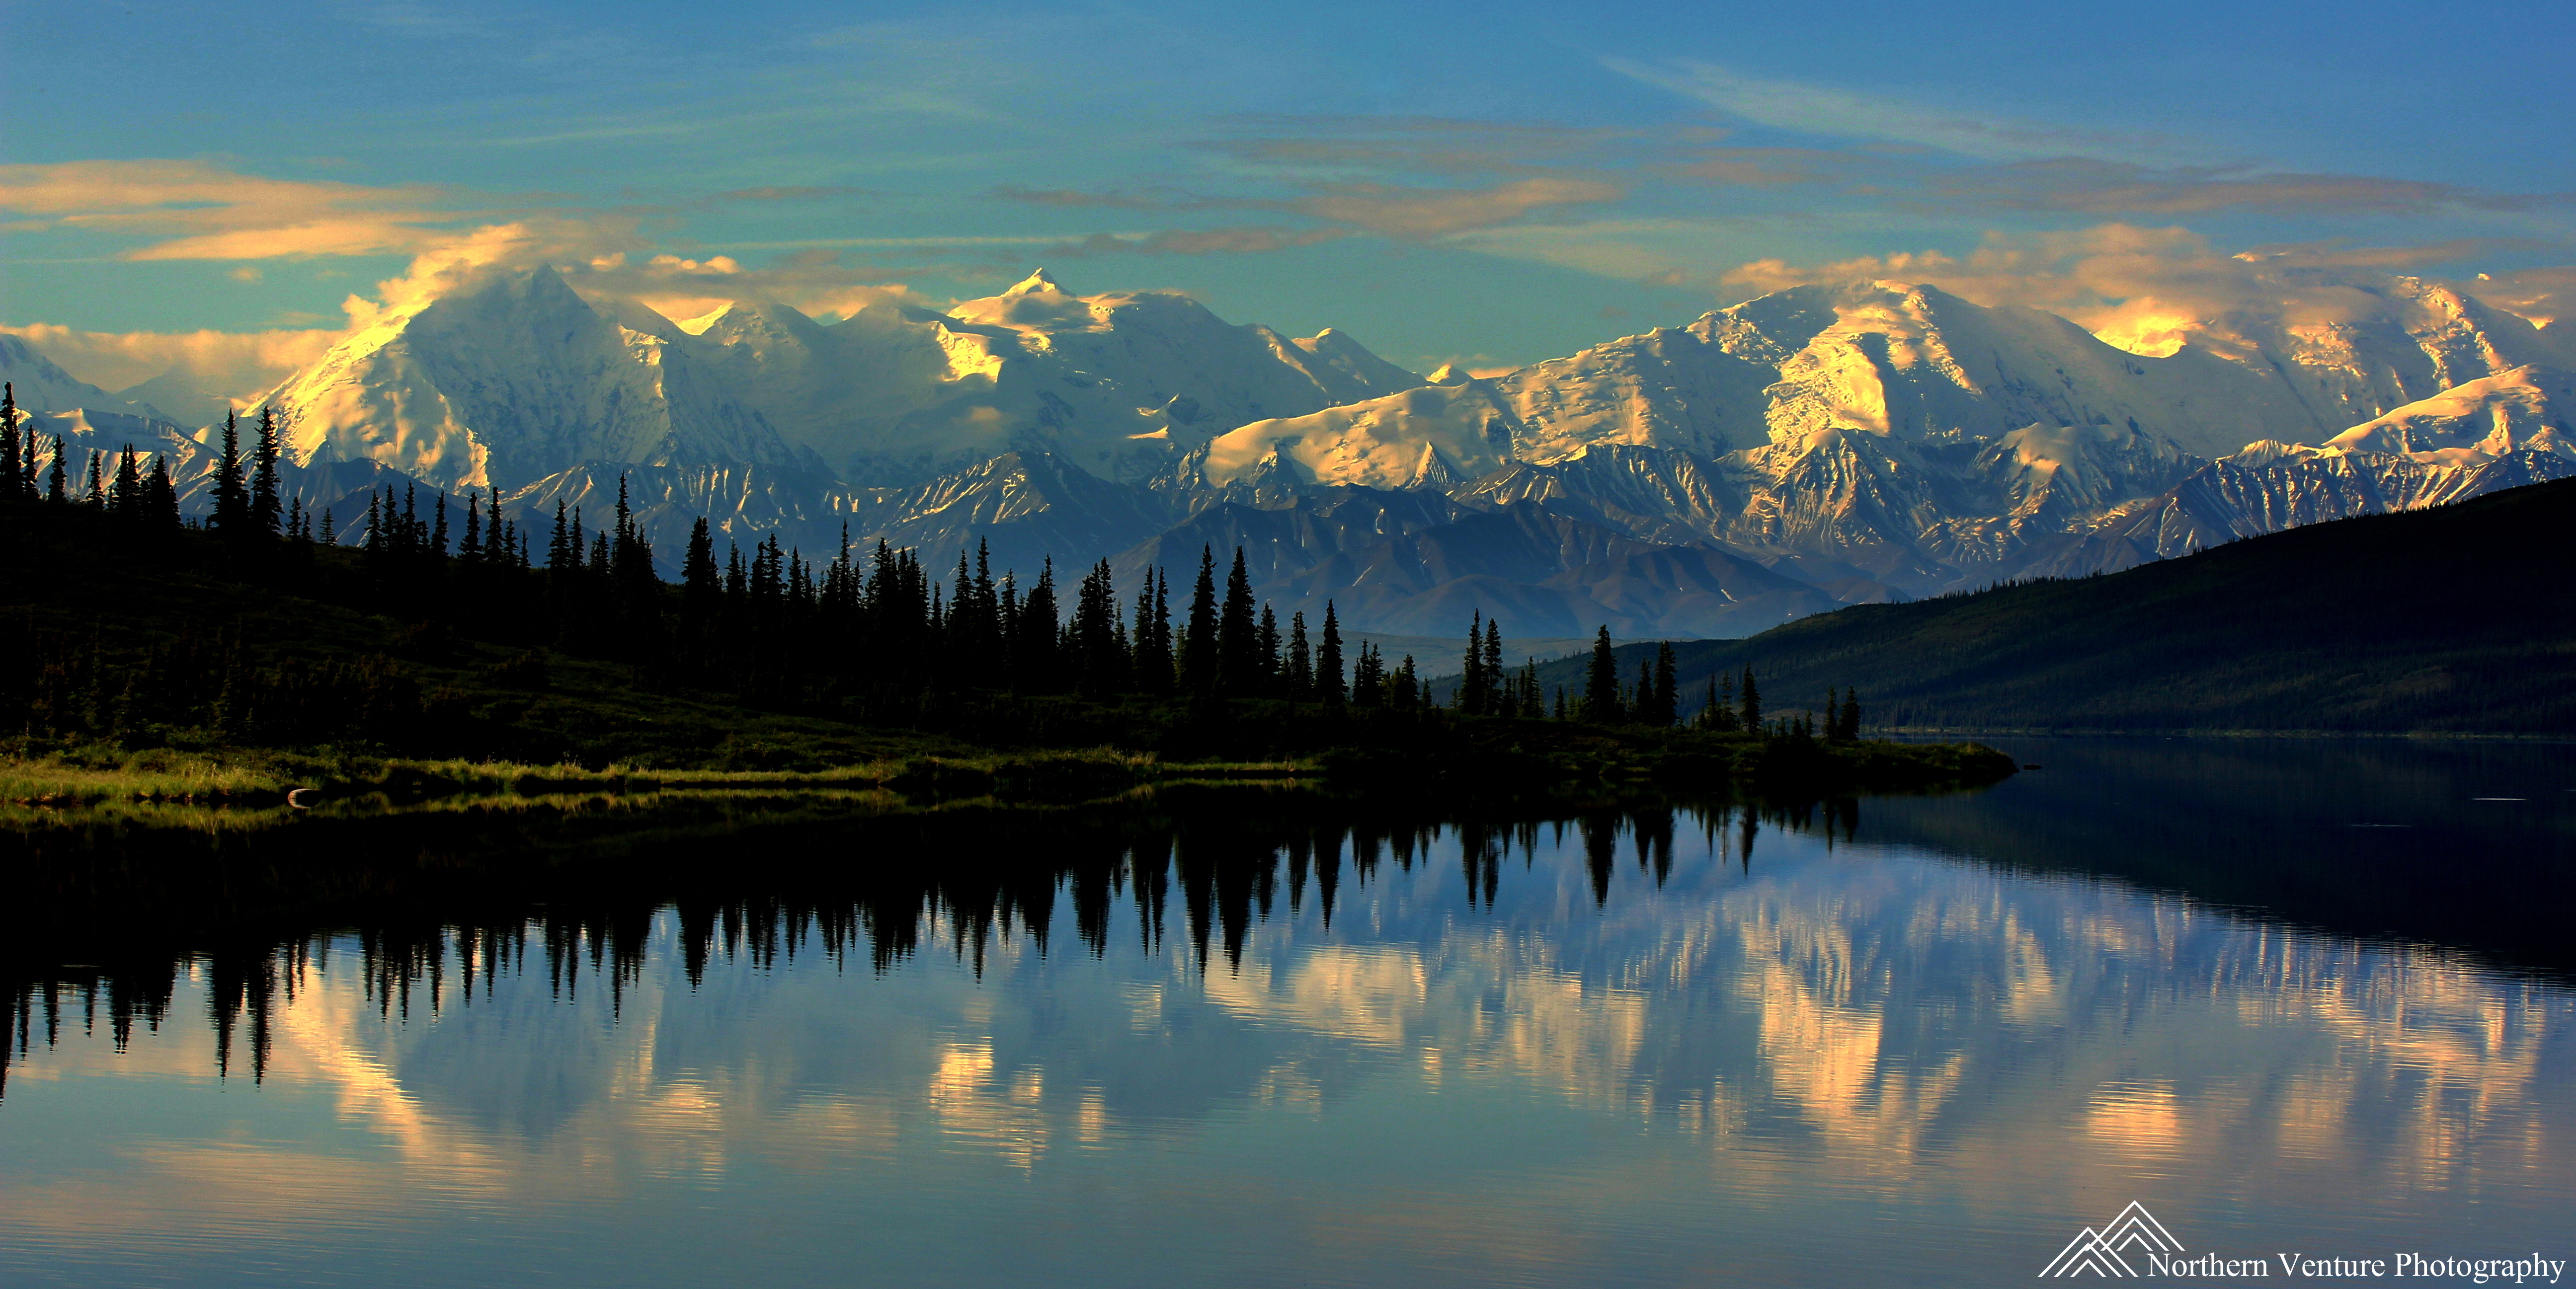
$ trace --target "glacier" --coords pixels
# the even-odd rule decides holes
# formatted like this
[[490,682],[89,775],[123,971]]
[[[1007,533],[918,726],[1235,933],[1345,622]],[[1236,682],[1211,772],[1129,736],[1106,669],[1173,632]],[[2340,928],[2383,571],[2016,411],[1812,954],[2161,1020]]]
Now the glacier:
[[[1185,570],[1203,546],[1244,546],[1260,592],[1287,610],[1335,602],[1353,630],[1443,635],[1479,611],[1526,635],[1739,636],[1808,614],[2021,578],[2109,571],[2303,523],[2434,505],[2576,473],[2576,356],[2564,335],[2436,283],[2394,276],[2343,280],[2348,307],[2332,318],[2235,315],[2151,354],[2117,347],[2052,313],[1981,305],[1926,285],[1884,281],[1799,286],[1493,377],[1409,372],[1334,329],[1303,338],[1225,320],[1185,295],[1150,290],[1075,295],[1042,269],[997,295],[937,308],[883,301],[828,323],[776,302],[747,300],[675,322],[632,300],[585,296],[546,268],[499,272],[353,333],[265,395],[286,426],[286,488],[349,526],[371,487],[493,495],[533,528],[562,506],[602,511],[624,483],[643,529],[669,563],[697,517],[744,547],[770,534],[814,558],[881,541],[916,548],[934,569],[981,545],[1024,577],[1109,559],[1127,586],[1150,564]],[[127,445],[169,455],[190,511],[201,508],[215,436],[73,379],[20,337],[0,336],[0,375],[17,382],[31,431],[85,455]]]

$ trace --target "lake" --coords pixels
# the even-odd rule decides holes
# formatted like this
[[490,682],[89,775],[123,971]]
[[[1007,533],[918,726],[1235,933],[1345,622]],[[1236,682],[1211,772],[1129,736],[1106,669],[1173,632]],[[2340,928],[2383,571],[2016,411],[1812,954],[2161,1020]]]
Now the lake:
[[1105,832],[1066,817],[990,832],[691,834],[587,872],[594,887],[634,863],[635,890],[524,889],[504,901],[384,876],[363,917],[288,912],[236,933],[155,921],[20,973],[0,1117],[0,1280],[12,1285],[1559,1285],[2024,1283],[2138,1204],[2103,1257],[2241,1260],[2459,1260],[2576,1257],[2576,747],[2484,742],[1995,740],[2036,769],[1970,794],[1466,817],[1427,801],[1414,816],[1210,790]]

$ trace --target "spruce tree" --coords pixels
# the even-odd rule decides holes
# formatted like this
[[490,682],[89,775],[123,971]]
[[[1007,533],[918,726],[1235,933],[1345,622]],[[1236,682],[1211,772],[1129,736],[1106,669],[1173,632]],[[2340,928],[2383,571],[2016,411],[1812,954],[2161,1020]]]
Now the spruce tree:
[[1676,657],[1669,641],[1659,643],[1652,673],[1653,707],[1642,716],[1646,723],[1662,728],[1669,728],[1677,717]]
[[1392,700],[1390,705],[1398,709],[1410,710],[1422,705],[1421,683],[1414,658],[1409,653],[1388,679]]
[[57,504],[63,504],[69,501],[66,464],[67,446],[63,436],[55,435],[53,441],[52,459],[48,475],[47,501]]
[[1497,619],[1486,619],[1483,646],[1482,669],[1485,688],[1484,706],[1489,713],[1508,716],[1514,714],[1506,692],[1508,681],[1502,665],[1502,640]]
[[163,530],[174,531],[182,528],[183,524],[174,483],[169,470],[169,458],[167,453],[156,454],[153,473],[146,485],[145,499],[146,507],[145,520],[149,525]]
[[1314,671],[1305,618],[1301,610],[1292,614],[1284,679],[1285,696],[1293,702],[1311,701],[1314,696]]
[[1057,693],[1062,687],[1059,642],[1061,628],[1052,575],[1052,557],[1043,560],[1040,578],[1021,602],[1015,629],[1014,687],[1025,693]]
[[447,557],[449,538],[446,495],[442,490],[434,500],[434,521],[429,547],[430,554],[441,560]]
[[120,518],[139,521],[145,514],[145,498],[137,454],[132,444],[127,444],[121,452],[109,497],[109,510]]
[[1127,671],[1128,653],[1120,636],[1113,574],[1107,559],[1100,560],[1083,579],[1068,634],[1072,664],[1077,673],[1077,687],[1086,695],[1105,698],[1125,691],[1129,686]]
[[1481,715],[1485,713],[1485,691],[1483,637],[1483,620],[1480,610],[1473,614],[1464,652],[1461,682],[1457,691],[1455,705],[1463,715]]
[[1384,698],[1384,671],[1382,662],[1373,644],[1364,640],[1360,645],[1353,672],[1350,696],[1351,705],[1364,708],[1380,706]]
[[13,382],[0,382],[0,498],[13,501],[21,499],[22,456],[31,461],[34,454],[31,434],[22,450],[21,415],[15,403]]
[[1243,550],[1239,545],[1235,549],[1215,638],[1218,663],[1218,684],[1223,694],[1248,696],[1260,692],[1261,669],[1258,658],[1259,645],[1253,597],[1250,589]]
[[320,530],[320,545],[338,546],[336,520],[332,507],[327,506],[323,509]]
[[1620,682],[1610,634],[1605,624],[1599,628],[1589,664],[1581,711],[1582,719],[1595,724],[1616,724],[1624,718],[1619,692]]
[[575,545],[568,526],[568,509],[566,501],[559,497],[554,519],[546,566],[560,576],[570,568],[574,560]]
[[278,531],[282,517],[278,469],[282,448],[280,428],[273,410],[264,404],[260,411],[258,434],[253,450],[248,515],[249,529],[260,536],[274,536]]
[[1194,589],[1186,627],[1179,646],[1179,670],[1183,692],[1193,697],[1215,694],[1219,682],[1218,621],[1215,593],[1212,546],[1203,546],[1202,563]]
[[468,491],[468,507],[463,530],[457,549],[459,562],[469,568],[477,566],[484,560],[484,540],[480,512],[480,496]]
[[1344,700],[1343,641],[1338,625],[1334,603],[1328,599],[1316,663],[1315,685],[1325,704],[1339,706]]
[[1158,566],[1148,569],[1146,588],[1140,593],[1133,644],[1132,682],[1138,691],[1153,696],[1170,695],[1176,682],[1175,669],[1176,661],[1168,589],[1168,574]]
[[227,537],[236,540],[246,536],[249,522],[249,501],[239,443],[237,416],[229,411],[220,443],[220,450],[214,482],[213,526]]
[[1132,685],[1139,692],[1150,695],[1168,694],[1171,683],[1168,607],[1163,600],[1160,569],[1149,565],[1134,608],[1130,672]]
[[1274,613],[1266,601],[1261,608],[1252,658],[1252,692],[1265,696],[1276,696],[1280,689],[1282,639]]
[[1741,726],[1746,732],[1758,733],[1762,732],[1762,705],[1753,671],[1748,665],[1743,671],[1738,684],[1738,696]]
[[682,576],[684,600],[692,613],[702,616],[709,613],[720,600],[722,592],[719,572],[713,558],[711,535],[706,519],[701,515],[694,522],[683,561]]

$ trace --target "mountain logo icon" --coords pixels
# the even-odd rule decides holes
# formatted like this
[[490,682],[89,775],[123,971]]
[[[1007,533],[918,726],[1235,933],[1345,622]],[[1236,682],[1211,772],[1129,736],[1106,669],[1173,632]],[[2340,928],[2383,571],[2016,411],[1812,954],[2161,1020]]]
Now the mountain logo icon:
[[2114,1219],[2100,1228],[2085,1227],[2039,1274],[2039,1278],[2068,1278],[2088,1274],[2104,1278],[2136,1278],[2140,1272],[2122,1255],[2127,1251],[2180,1254],[2185,1248],[2141,1203],[2132,1202]]

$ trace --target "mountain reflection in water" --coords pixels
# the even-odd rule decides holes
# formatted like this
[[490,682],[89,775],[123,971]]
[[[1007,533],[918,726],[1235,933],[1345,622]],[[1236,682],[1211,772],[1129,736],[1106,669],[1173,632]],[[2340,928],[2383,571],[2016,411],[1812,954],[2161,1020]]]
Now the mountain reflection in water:
[[2139,1199],[2194,1249],[2567,1253],[2563,1216],[2576,1196],[2576,997],[2550,973],[2482,966],[2480,948],[2351,938],[2082,872],[2062,853],[1955,858],[1964,819],[1995,827],[2086,791],[2077,775],[1966,798],[1610,812],[1541,821],[1337,824],[1275,803],[1092,833],[1059,825],[1010,863],[921,851],[807,863],[751,892],[715,885],[578,899],[552,888],[486,918],[447,908],[25,978],[0,1126],[0,1278],[31,1283],[916,1283],[1670,1283],[1683,1281],[1984,1283],[2030,1276],[2076,1231]]

